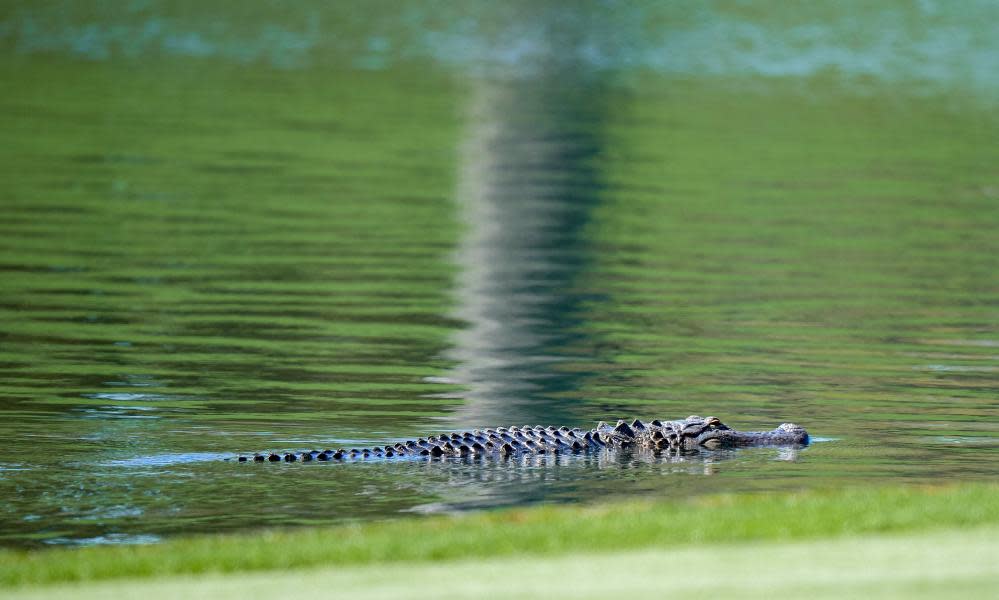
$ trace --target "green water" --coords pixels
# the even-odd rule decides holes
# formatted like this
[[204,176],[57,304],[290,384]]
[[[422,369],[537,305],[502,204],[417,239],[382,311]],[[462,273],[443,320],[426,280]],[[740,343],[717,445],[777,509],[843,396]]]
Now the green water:
[[[481,70],[443,60],[393,28],[380,34],[399,55],[371,57],[383,44],[290,51],[281,29],[209,27],[199,33],[214,52],[173,51],[163,36],[157,51],[124,43],[142,20],[98,28],[105,15],[32,16],[7,10],[0,37],[0,415],[0,543],[11,545],[147,542],[176,534],[374,518],[546,501],[571,502],[640,495],[671,497],[725,491],[986,479],[999,475],[999,127],[992,79],[942,79],[892,63],[896,78],[821,64],[805,74],[742,70],[737,47],[720,73],[695,62],[683,69],[619,57],[611,70],[540,60]],[[371,444],[471,426],[536,423],[588,426],[599,419],[680,417],[711,413],[740,428],[769,428],[785,420],[804,424],[818,441],[800,452],[761,449],[650,461],[595,456],[499,462],[238,465],[220,460],[240,452]],[[161,21],[160,35],[194,25],[175,15]],[[730,10],[723,18],[774,25]]]

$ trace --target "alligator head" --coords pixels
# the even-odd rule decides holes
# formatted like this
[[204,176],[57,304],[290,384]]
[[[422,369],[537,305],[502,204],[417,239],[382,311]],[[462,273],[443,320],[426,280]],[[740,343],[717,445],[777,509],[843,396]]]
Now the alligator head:
[[809,435],[802,426],[791,423],[785,423],[770,431],[738,431],[730,428],[721,423],[717,418],[711,417],[702,420],[691,422],[696,417],[691,417],[685,420],[685,425],[683,429],[684,437],[692,441],[696,439],[696,445],[708,448],[735,447],[740,446],[803,446],[809,444]]

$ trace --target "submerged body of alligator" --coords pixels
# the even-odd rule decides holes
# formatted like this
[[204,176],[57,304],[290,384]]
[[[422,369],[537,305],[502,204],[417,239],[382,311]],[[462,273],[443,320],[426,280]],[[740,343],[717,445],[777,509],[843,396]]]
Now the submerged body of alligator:
[[259,453],[251,457],[239,456],[238,462],[339,461],[368,458],[474,456],[584,452],[592,450],[635,447],[655,451],[671,451],[678,452],[741,446],[803,446],[809,443],[808,432],[799,425],[785,423],[770,431],[738,431],[728,427],[715,417],[692,416],[678,421],[619,421],[614,426],[601,421],[596,428],[589,430],[535,426],[491,428],[445,434],[374,447],[287,453]]

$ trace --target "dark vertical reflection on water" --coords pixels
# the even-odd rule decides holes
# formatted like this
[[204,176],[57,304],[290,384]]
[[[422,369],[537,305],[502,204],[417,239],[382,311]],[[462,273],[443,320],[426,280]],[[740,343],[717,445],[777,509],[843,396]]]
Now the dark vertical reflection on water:
[[584,234],[593,209],[600,201],[601,183],[597,162],[602,149],[601,126],[604,110],[599,84],[581,79],[573,70],[560,69],[528,80],[482,81],[475,83],[462,149],[457,200],[466,226],[455,258],[461,269],[457,279],[455,316],[468,325],[455,335],[450,357],[459,362],[449,377],[466,388],[455,418],[460,424],[573,422],[574,408],[560,395],[579,388],[583,374],[558,368],[573,357],[567,347],[583,335],[578,318],[579,303],[587,296],[575,287],[579,274],[589,266],[591,249]]

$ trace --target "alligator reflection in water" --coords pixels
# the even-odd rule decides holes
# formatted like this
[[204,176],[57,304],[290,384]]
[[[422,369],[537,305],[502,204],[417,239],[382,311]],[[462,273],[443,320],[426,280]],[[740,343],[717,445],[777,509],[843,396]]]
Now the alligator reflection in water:
[[[532,500],[547,500],[558,496],[559,483],[590,481],[587,486],[606,499],[621,491],[619,484],[622,472],[649,469],[649,476],[689,475],[694,476],[713,476],[719,473],[719,463],[735,459],[741,452],[733,449],[695,451],[686,453],[654,453],[639,449],[606,449],[596,454],[570,455],[523,455],[499,463],[472,458],[445,458],[442,465],[435,465],[438,477],[428,491],[442,500],[414,506],[406,512],[435,513],[519,503]],[[796,460],[798,450],[781,448],[774,457],[779,460]],[[609,490],[598,489],[600,481],[609,481]],[[453,489],[462,490],[460,494],[446,492]]]
[[[462,466],[472,466],[476,468],[457,471],[465,479],[478,482],[522,483],[529,481],[544,481],[557,479],[561,468],[586,468],[619,470],[641,465],[668,465],[663,473],[683,473],[699,475],[715,475],[719,463],[737,458],[742,451],[730,448],[710,450],[704,449],[686,451],[654,452],[644,448],[606,448],[594,453],[572,454],[526,454],[508,458],[501,462],[490,465],[480,457],[445,457],[437,460],[446,468]],[[767,449],[767,455],[770,459],[792,462],[799,458],[801,447],[786,446]]]
[[[796,461],[800,448],[786,447],[774,448],[698,450],[682,452],[655,452],[640,448],[605,448],[595,452],[568,454],[525,454],[495,459],[471,456],[398,461],[382,459],[368,459],[356,464],[328,463],[276,463],[273,469],[289,473],[298,481],[313,479],[313,475],[329,475],[329,480],[351,479],[386,482],[370,488],[371,497],[377,497],[391,481],[392,488],[417,501],[401,512],[435,513],[528,504],[536,502],[556,502],[575,499],[580,488],[587,489],[590,497],[610,500],[617,497],[649,495],[660,498],[665,492],[679,498],[704,488],[703,477],[724,476],[726,472],[740,469],[737,463],[760,465],[773,461]],[[725,478],[721,477],[715,488],[723,491]],[[274,472],[269,467],[263,470],[252,469],[256,474]],[[729,467],[722,468],[723,463],[736,463]],[[305,469],[311,472],[304,478]]]

